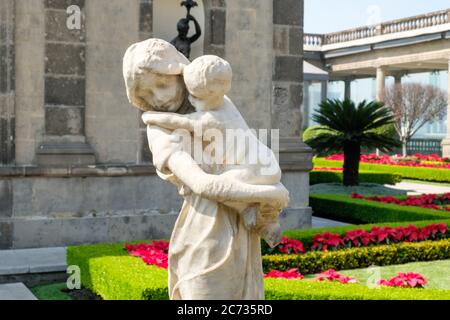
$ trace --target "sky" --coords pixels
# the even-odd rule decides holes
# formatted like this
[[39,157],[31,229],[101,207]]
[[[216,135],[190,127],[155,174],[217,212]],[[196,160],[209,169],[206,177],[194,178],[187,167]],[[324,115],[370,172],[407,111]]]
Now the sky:
[[429,12],[450,8],[450,0],[305,0],[305,32],[310,33],[326,33],[338,31],[366,25],[374,24],[385,21],[413,16]]

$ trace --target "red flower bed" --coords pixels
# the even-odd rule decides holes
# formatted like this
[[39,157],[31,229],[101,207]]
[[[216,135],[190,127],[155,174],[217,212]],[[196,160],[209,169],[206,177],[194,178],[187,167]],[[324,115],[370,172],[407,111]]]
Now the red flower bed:
[[446,224],[433,224],[420,228],[413,225],[405,226],[401,226],[393,228],[389,227],[374,227],[369,231],[358,229],[348,231],[342,236],[338,234],[332,234],[327,232],[314,236],[311,248],[313,250],[320,250],[324,251],[355,247],[360,247],[372,245],[377,245],[404,242],[411,242],[442,239],[446,237],[448,230]]
[[417,196],[408,196],[405,198],[399,198],[391,196],[372,196],[366,197],[357,193],[353,193],[351,196],[352,198],[386,203],[399,205],[404,206],[414,206],[429,209],[439,210],[446,211],[450,211],[450,192],[442,195],[430,194],[425,194]]
[[273,270],[264,275],[265,278],[275,278],[294,279],[304,279],[304,276],[298,272],[298,269],[294,268],[287,271],[283,271]]
[[330,269],[316,276],[315,280],[318,281],[335,281],[339,282],[343,284],[352,283],[357,283],[357,280],[353,278],[345,276],[345,275],[339,273],[335,270],[334,269]]
[[[450,169],[450,159],[440,157],[436,154],[429,155],[415,154],[411,156],[403,157],[399,155],[392,156],[386,155],[379,156],[375,154],[365,154],[360,157],[362,163],[368,163],[386,165],[404,166],[415,167],[439,168],[446,169]],[[327,160],[340,161],[344,161],[344,154],[336,154],[325,158]]]
[[416,273],[411,272],[405,273],[399,272],[397,276],[387,280],[381,280],[377,283],[382,286],[396,287],[409,288],[423,288],[428,282],[423,275]]
[[140,257],[146,264],[153,265],[166,269],[168,268],[168,253],[169,243],[165,241],[153,241],[150,243],[144,243],[135,245],[127,244],[125,246],[126,250],[133,256]]
[[287,254],[297,254],[306,252],[306,251],[302,242],[298,240],[288,238],[283,236],[282,239],[281,243],[277,247],[280,253]]

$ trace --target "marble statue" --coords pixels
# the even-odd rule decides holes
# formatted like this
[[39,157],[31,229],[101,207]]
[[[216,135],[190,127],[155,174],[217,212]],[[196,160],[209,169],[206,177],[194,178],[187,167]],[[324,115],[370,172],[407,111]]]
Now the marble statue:
[[[189,100],[197,112],[186,115],[173,113],[148,112],[143,115],[143,119],[146,124],[156,125],[170,130],[185,129],[194,134],[195,128],[200,127],[202,133],[207,133],[212,129],[221,130],[221,137],[226,137],[225,129],[249,134],[238,138],[249,139],[249,143],[256,151],[255,163],[249,163],[250,159],[246,158],[246,150],[241,148],[236,151],[233,163],[224,159],[214,159],[216,163],[225,164],[218,168],[222,177],[227,177],[251,184],[262,185],[275,185],[281,182],[281,171],[274,154],[269,148],[259,141],[250,129],[235,106],[229,98],[225,96],[231,88],[232,72],[231,67],[228,62],[216,56],[206,55],[196,59],[189,65],[184,68],[184,79],[189,95]],[[244,219],[248,228],[254,228],[258,233],[272,248],[280,243],[282,235],[281,227],[278,220],[278,216],[282,208],[277,208],[267,204],[263,205],[257,204],[250,206],[246,203],[238,202],[226,202],[225,204],[234,208],[240,212]],[[220,152],[223,157],[228,156],[224,152]],[[204,136],[196,137],[202,140]]]
[[[159,39],[150,39],[133,45],[125,52],[123,70],[128,97],[131,104],[144,111],[143,119],[147,124],[148,143],[153,155],[153,162],[159,176],[177,187],[184,201],[170,240],[169,257],[169,299],[204,300],[208,299],[217,300],[264,299],[264,293],[260,241],[261,234],[275,245],[279,236],[278,213],[288,205],[289,193],[280,182],[281,173],[272,152],[265,152],[267,159],[252,166],[238,161],[231,166],[227,156],[232,153],[246,158],[249,148],[223,153],[224,163],[196,162],[189,146],[200,138],[191,129],[199,124],[222,132],[228,128],[248,128],[236,108],[226,96],[231,82],[231,69],[225,61],[217,57],[206,57],[197,61],[190,67],[190,62],[169,43]],[[206,72],[201,81],[199,68]],[[186,134],[193,139],[184,139]],[[185,129],[181,134],[179,129]]]

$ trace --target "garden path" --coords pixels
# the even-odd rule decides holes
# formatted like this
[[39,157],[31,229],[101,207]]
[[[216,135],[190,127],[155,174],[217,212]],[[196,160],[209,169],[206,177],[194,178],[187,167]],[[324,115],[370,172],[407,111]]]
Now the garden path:
[[9,284],[1,284],[0,287],[0,300],[37,300],[37,299],[27,287],[22,283],[13,283]]
[[394,186],[390,185],[385,185],[385,187],[398,190],[402,190],[407,191],[408,196],[409,195],[434,194],[439,194],[450,193],[450,185],[429,184],[414,182],[405,181],[398,183]]

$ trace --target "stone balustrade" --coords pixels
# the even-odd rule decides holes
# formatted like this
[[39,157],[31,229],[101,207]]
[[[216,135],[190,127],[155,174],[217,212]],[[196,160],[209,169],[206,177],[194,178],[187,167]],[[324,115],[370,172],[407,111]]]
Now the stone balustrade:
[[323,45],[328,45],[374,37],[375,36],[384,35],[408,31],[422,29],[445,24],[450,23],[450,9],[434,12],[412,17],[385,22],[377,25],[366,26],[348,30],[325,34],[318,34],[304,33],[304,47],[320,47]]

